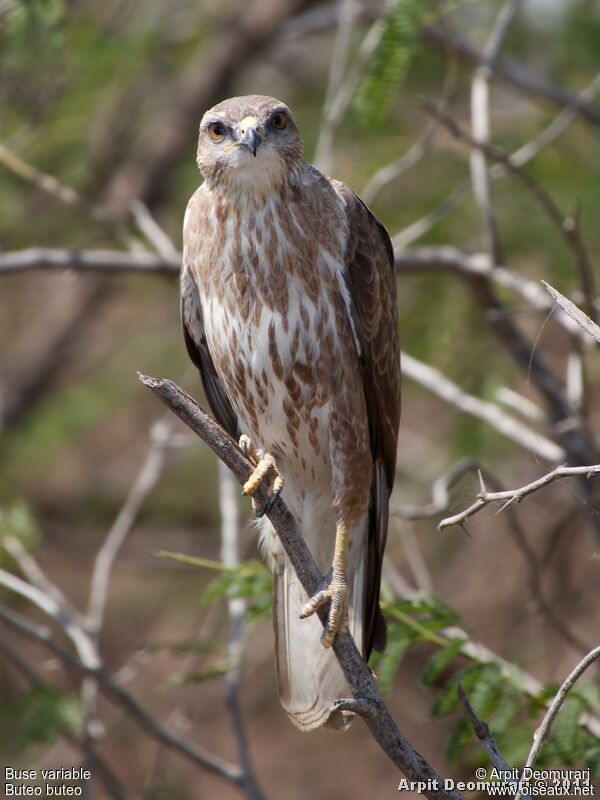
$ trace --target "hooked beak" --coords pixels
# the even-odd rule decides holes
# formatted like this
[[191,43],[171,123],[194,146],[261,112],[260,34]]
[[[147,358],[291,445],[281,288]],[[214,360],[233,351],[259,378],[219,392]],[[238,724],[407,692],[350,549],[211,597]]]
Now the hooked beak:
[[262,141],[262,137],[256,128],[250,125],[244,132],[239,141],[240,144],[252,151],[254,157],[256,157],[257,149]]

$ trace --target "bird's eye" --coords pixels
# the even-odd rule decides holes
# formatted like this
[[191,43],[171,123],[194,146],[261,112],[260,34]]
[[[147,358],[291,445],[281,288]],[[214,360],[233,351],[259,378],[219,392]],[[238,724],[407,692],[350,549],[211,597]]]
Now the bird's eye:
[[271,123],[274,128],[278,130],[283,130],[286,126],[287,122],[286,115],[280,112],[276,112],[271,118]]
[[225,127],[221,123],[215,122],[208,125],[208,131],[210,136],[214,141],[218,141],[222,140],[225,134]]

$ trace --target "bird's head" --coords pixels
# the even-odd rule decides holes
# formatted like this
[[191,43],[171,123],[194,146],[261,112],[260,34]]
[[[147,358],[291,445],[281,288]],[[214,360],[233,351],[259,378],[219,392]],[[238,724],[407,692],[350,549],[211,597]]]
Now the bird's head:
[[271,191],[289,179],[303,161],[303,145],[296,125],[287,106],[276,98],[255,95],[227,99],[204,113],[200,126],[197,162],[201,172],[210,184],[238,192],[264,190]]

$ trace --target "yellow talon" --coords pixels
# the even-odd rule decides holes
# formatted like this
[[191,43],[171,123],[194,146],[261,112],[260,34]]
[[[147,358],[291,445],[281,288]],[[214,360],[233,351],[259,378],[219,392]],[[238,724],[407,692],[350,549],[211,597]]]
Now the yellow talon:
[[269,481],[271,490],[270,497],[261,509],[257,507],[253,498],[253,504],[257,517],[262,517],[274,505],[284,488],[284,478],[279,472],[274,457],[269,453],[265,453],[263,457],[258,460],[255,450],[250,439],[247,435],[242,435],[239,440],[239,446],[245,457],[249,459],[255,467],[253,472],[242,488],[242,494],[252,496],[265,480]]
[[332,647],[336,634],[346,632],[348,628],[348,615],[349,593],[346,575],[346,569],[348,540],[347,525],[342,519],[337,525],[333,565],[330,580],[326,586],[315,593],[304,606],[301,615],[301,619],[313,614],[328,603],[330,604],[327,623],[324,628],[321,638],[322,645],[327,648]]
[[253,495],[254,493],[266,477],[271,475],[276,469],[275,460],[270,454],[266,454],[258,463],[253,473],[244,485],[242,490],[244,495]]

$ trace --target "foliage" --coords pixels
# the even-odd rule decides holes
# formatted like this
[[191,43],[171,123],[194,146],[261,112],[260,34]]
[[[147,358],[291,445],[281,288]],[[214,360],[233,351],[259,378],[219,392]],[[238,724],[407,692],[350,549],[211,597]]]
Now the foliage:
[[[482,758],[481,750],[473,746],[474,738],[472,728],[464,715],[456,687],[461,685],[478,717],[488,723],[497,744],[510,765],[523,764],[531,745],[532,733],[559,687],[554,683],[546,684],[534,698],[530,696],[515,676],[508,674],[495,661],[479,661],[465,651],[464,646],[469,640],[468,635],[459,627],[460,619],[454,610],[430,594],[424,594],[413,600],[402,600],[385,603],[383,607],[388,621],[388,646],[384,654],[375,653],[370,663],[377,673],[381,690],[387,694],[391,691],[396,673],[409,649],[417,644],[435,647],[421,673],[421,684],[437,691],[431,710],[433,720],[460,714],[446,743],[445,754],[451,764],[457,764],[471,745],[468,758],[475,761]],[[582,713],[598,714],[600,710],[600,687],[593,683],[583,683],[572,691],[561,709],[538,761],[540,766],[583,764],[593,772],[600,769],[600,748],[598,740],[580,723]],[[464,667],[465,658],[472,662]]]
[[376,124],[389,116],[395,96],[407,73],[418,43],[418,35],[421,27],[425,4],[425,0],[393,0],[383,19],[380,39],[367,67],[365,74],[357,88],[354,99],[354,105],[361,119],[371,124]]
[[78,695],[63,693],[51,687],[35,687],[18,695],[11,701],[0,706],[0,729],[3,733],[2,738],[6,744],[10,743],[13,753],[17,753],[31,744],[52,743],[63,732],[76,736],[81,736],[83,729],[83,721],[81,701]]
[[36,520],[30,508],[26,503],[18,501],[0,510],[0,566],[6,564],[12,564],[12,559],[2,544],[10,537],[19,541],[26,550],[33,550],[39,542],[40,533]]

